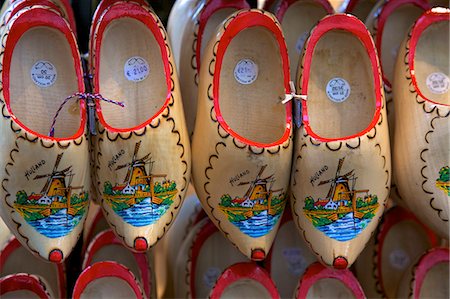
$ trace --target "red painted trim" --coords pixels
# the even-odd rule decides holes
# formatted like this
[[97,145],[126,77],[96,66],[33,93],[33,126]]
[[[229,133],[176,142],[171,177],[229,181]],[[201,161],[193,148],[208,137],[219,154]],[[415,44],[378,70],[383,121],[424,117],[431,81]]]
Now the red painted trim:
[[331,268],[327,268],[318,262],[315,262],[308,267],[300,280],[299,285],[298,291],[295,298],[303,299],[307,297],[308,292],[312,286],[316,283],[321,279],[329,278],[338,280],[346,286],[353,294],[357,299],[361,299],[366,298],[362,288],[357,280],[350,270],[346,269],[340,270],[335,270]]
[[[285,14],[290,7],[292,5],[298,2],[302,2],[302,0],[283,0],[278,7],[278,8],[275,13],[275,14],[277,18],[280,22],[281,23],[283,19]],[[327,14],[331,14],[335,13],[333,8],[328,0],[314,0],[314,3],[318,6],[322,7],[326,12]],[[305,4],[312,4],[309,2],[305,2]]]
[[21,14],[18,18],[14,20],[11,27],[7,38],[2,62],[3,68],[2,76],[4,97],[6,106],[9,113],[16,124],[26,131],[37,136],[42,139],[54,141],[69,141],[78,138],[84,134],[84,130],[86,126],[86,106],[84,100],[80,100],[80,127],[74,136],[66,138],[56,138],[40,134],[26,127],[13,113],[10,106],[10,78],[9,76],[13,52],[17,43],[24,33],[35,27],[43,26],[60,31],[66,38],[71,48],[72,55],[74,62],[74,66],[78,82],[78,92],[84,92],[83,72],[81,68],[81,61],[74,35],[68,26],[66,20],[56,13],[41,7],[35,7]]
[[427,274],[432,268],[438,264],[443,263],[450,263],[450,248],[433,248],[423,255],[418,262],[415,274],[414,295],[413,293],[414,299],[420,299],[420,294],[423,283]]
[[[426,28],[430,26],[434,23],[445,21],[450,21],[450,9],[445,9],[446,12],[439,12],[435,9],[431,9],[424,13],[416,22],[413,28],[411,33],[411,37],[409,47],[409,52],[408,59],[411,79],[413,84],[414,88],[420,97],[429,102],[433,104],[450,107],[450,105],[446,104],[442,104],[434,101],[425,97],[418,87],[417,80],[415,74],[415,67],[414,62],[416,47],[421,35]],[[441,10],[444,8],[438,8]]]
[[[100,61],[101,51],[101,44],[103,36],[105,30],[111,22],[120,18],[132,18],[144,24],[151,32],[154,36],[160,48],[161,54],[161,58],[163,62],[167,87],[167,93],[165,102],[158,112],[152,116],[145,122],[137,126],[130,128],[115,128],[106,123],[102,113],[101,105],[102,105],[101,101],[97,100],[97,113],[99,121],[108,131],[117,132],[128,132],[138,130],[150,124],[154,118],[158,117],[166,108],[170,100],[172,93],[171,91],[173,87],[170,73],[171,74],[168,55],[164,39],[159,26],[151,14],[139,5],[131,2],[119,2],[109,7],[111,8],[103,14],[99,21],[97,35],[94,45],[95,59],[94,63],[95,67],[94,79],[94,91],[97,93],[101,93],[101,88],[99,85]],[[120,101],[125,99],[113,99]]]
[[348,14],[352,13],[356,6],[358,5],[359,1],[360,0],[350,0],[345,10],[345,13],[349,13]]
[[197,214],[195,217],[193,222],[192,225],[193,226],[205,218],[207,218],[208,217],[206,213],[202,208]]
[[44,287],[36,276],[28,274],[22,273],[17,273],[0,278],[0,295],[4,295],[9,292],[19,291],[23,290],[27,290],[33,293],[40,298],[50,299],[49,295],[46,291]]
[[248,279],[252,280],[259,283],[267,290],[271,297],[272,298],[277,299],[281,298],[276,287],[269,274],[263,268],[259,267],[254,263],[236,263],[225,270],[218,279],[215,286],[211,291],[210,298],[213,299],[220,299],[225,289],[230,285],[239,280]]
[[327,16],[321,20],[315,28],[311,31],[311,35],[306,42],[306,48],[303,74],[301,84],[303,94],[308,94],[308,88],[311,64],[314,50],[321,37],[331,30],[344,30],[356,36],[365,47],[371,62],[374,81],[374,92],[376,99],[376,106],[374,116],[368,127],[362,131],[354,135],[337,138],[327,138],[321,137],[314,133],[310,126],[308,111],[307,107],[308,102],[302,99],[303,124],[308,135],[315,139],[323,142],[340,141],[360,137],[368,133],[377,123],[381,113],[382,105],[381,83],[379,69],[379,63],[373,40],[365,25],[358,19],[355,16],[343,14],[334,14],[336,15]]
[[[85,244],[83,244],[82,256],[85,256],[88,244],[90,243],[95,236],[94,237],[94,232],[96,228],[96,227],[100,221],[100,220],[105,219],[104,215],[103,214],[103,210],[101,209],[99,209],[97,213],[92,222],[92,224],[88,233]],[[86,223],[85,226],[86,228]]]
[[23,0],[21,1],[15,1],[14,4],[17,3],[12,9],[8,17],[3,20],[3,24],[7,24],[11,18],[21,10],[25,8],[30,6],[39,5],[46,6],[61,13],[62,14],[63,13],[59,7],[55,4],[49,0]]
[[[404,5],[413,5],[423,10],[424,11],[429,10],[430,6],[426,0],[398,0],[394,1],[388,1],[385,5],[381,7],[381,11],[378,19],[376,39],[375,42],[380,62],[381,70],[383,67],[381,61],[382,43],[382,39],[384,31],[384,27],[389,17],[393,12],[399,8]],[[383,82],[390,88],[392,87],[391,83],[385,76],[384,72],[382,71]]]
[[[22,246],[16,237],[12,237],[3,248],[0,253],[1,258],[0,259],[0,269],[3,269],[6,262],[12,253],[16,250],[22,247]],[[59,292],[62,297],[66,294],[65,267],[63,263],[52,263],[48,265],[53,265],[55,266],[58,274],[58,282]],[[23,249],[27,250],[26,248]]]
[[88,284],[97,279],[105,277],[112,277],[119,278],[125,281],[133,290],[137,299],[143,299],[142,293],[140,287],[136,281],[134,276],[130,270],[118,263],[110,261],[106,261],[102,262],[98,262],[84,269],[76,281],[74,289],[72,298],[79,299],[86,288]]
[[438,246],[439,240],[432,230],[427,227],[416,218],[416,216],[407,210],[399,206],[396,206],[387,211],[385,215],[382,223],[379,228],[379,231],[377,235],[377,248],[376,252],[378,252],[377,257],[377,269],[380,285],[384,295],[385,292],[382,275],[382,267],[383,247],[387,234],[391,231],[392,227],[404,221],[411,221],[419,225],[425,232],[428,238],[429,244],[433,247]]
[[[101,249],[107,246],[112,245],[116,245],[123,246],[122,242],[117,238],[111,229],[101,232],[92,240],[87,249],[83,259],[82,269],[85,269],[92,264],[92,260],[97,252]],[[150,287],[151,282],[150,278],[151,274],[148,268],[149,263],[146,254],[142,253],[138,253],[130,252],[132,253],[139,268],[143,286],[145,291],[146,295],[150,296],[151,292]],[[110,257],[111,261],[115,261],[113,257]]]
[[290,76],[289,69],[289,63],[286,45],[283,35],[278,25],[268,16],[254,10],[239,13],[235,18],[230,21],[219,42],[217,50],[216,59],[215,71],[213,79],[213,96],[214,107],[217,119],[223,129],[239,141],[246,144],[253,146],[265,148],[280,145],[288,139],[291,133],[292,125],[292,108],[290,104],[286,104],[286,128],[284,134],[278,141],[268,144],[255,142],[245,138],[236,133],[226,122],[222,116],[219,103],[220,99],[219,94],[220,76],[223,59],[227,48],[233,38],[242,31],[249,28],[258,26],[266,29],[272,32],[279,46],[279,50],[281,55],[284,78],[285,91],[288,95],[290,93],[289,80]]
[[210,17],[219,10],[227,8],[235,8],[236,10],[245,9],[249,9],[250,7],[248,3],[244,0],[236,0],[232,1],[222,0],[211,0],[206,3],[203,8],[200,14],[199,19],[199,26],[195,51],[196,51],[196,55],[197,75],[200,71],[201,57],[201,49],[203,34]]
[[[106,9],[113,4],[119,1],[117,0],[102,0],[98,5],[93,15],[90,29],[90,33],[89,38],[90,36],[89,45],[89,49],[92,49],[94,44],[94,37],[95,29],[97,28],[98,22],[100,18]],[[140,5],[148,6],[146,5],[148,5],[146,1],[144,0],[135,0],[131,1],[134,2]]]
[[196,276],[197,260],[199,259],[199,255],[203,245],[209,237],[218,232],[217,227],[213,224],[211,220],[207,220],[201,228],[194,240],[191,251],[191,268],[189,269],[190,275],[190,283],[189,287],[190,287],[191,298],[197,298],[196,295],[195,282],[196,284]]

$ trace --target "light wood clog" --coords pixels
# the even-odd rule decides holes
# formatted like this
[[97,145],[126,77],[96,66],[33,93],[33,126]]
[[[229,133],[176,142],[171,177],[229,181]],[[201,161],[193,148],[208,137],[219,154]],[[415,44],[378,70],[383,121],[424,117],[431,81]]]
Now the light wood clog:
[[98,262],[88,267],[81,273],[76,282],[73,291],[72,298],[77,299],[96,299],[119,298],[132,298],[141,299],[145,298],[142,290],[138,282],[132,272],[124,266],[115,262],[109,261],[105,261],[103,262]]
[[233,13],[241,9],[249,8],[248,3],[244,0],[233,0],[229,1],[217,0],[209,0],[199,4],[190,21],[185,26],[181,44],[184,46],[181,49],[179,66],[180,82],[189,136],[193,133],[197,110],[197,104],[199,93],[198,88],[200,77],[200,72],[202,59],[209,41],[214,37],[217,27]]
[[395,72],[393,91],[395,95],[395,116],[396,122],[393,166],[396,174],[397,186],[400,194],[410,209],[423,223],[431,228],[443,238],[449,239],[450,193],[450,155],[450,84],[449,71],[450,67],[449,56],[449,32],[450,10],[442,8],[433,8],[419,18],[400,47]]
[[254,263],[238,263],[229,267],[221,274],[216,283],[208,298],[215,299],[251,298],[256,298],[263,299],[267,298],[274,299],[279,299],[280,295],[268,273],[263,268],[259,267]]
[[317,262],[308,267],[308,268],[300,280],[296,291],[293,297],[297,299],[314,298],[349,298],[362,299],[366,297],[358,281],[349,269],[340,270],[335,270],[324,266]]
[[2,116],[0,123],[0,178],[3,187],[0,192],[0,214],[7,225],[20,242],[36,255],[53,262],[62,262],[69,254],[77,242],[82,230],[89,203],[88,195],[89,179],[88,138],[85,130],[86,124],[86,105],[83,99],[73,99],[71,103],[63,106],[70,98],[77,98],[76,93],[84,93],[83,75],[77,45],[73,34],[66,20],[54,10],[43,6],[34,6],[20,11],[11,18],[3,32],[2,41],[3,49],[0,56],[2,79],[0,97]]
[[449,275],[450,271],[450,259],[449,261],[450,252],[449,248],[434,248],[423,254],[413,267],[408,270],[403,277],[398,289],[396,297],[399,298],[411,298],[415,299],[424,298],[440,298],[445,299],[450,297],[450,289],[449,285],[450,279]]
[[116,234],[128,248],[140,252],[146,251],[162,237],[176,216],[183,200],[190,180],[190,149],[176,72],[170,48],[167,42],[167,35],[158,17],[146,6],[131,2],[118,1],[106,8],[95,26],[93,51],[91,53],[91,66],[95,92],[106,98],[123,102],[126,107],[121,107],[97,100],[98,132],[94,142],[95,158],[95,186],[100,197],[105,217]]
[[91,241],[101,232],[109,229],[109,226],[103,214],[101,207],[95,203],[91,203],[86,219],[84,226],[83,233],[83,243],[82,254],[84,257],[84,254]]
[[236,247],[249,258],[262,261],[268,253],[276,233],[286,203],[292,154],[292,127],[290,103],[283,105],[280,99],[290,92],[289,81],[289,65],[286,46],[279,24],[271,13],[258,10],[243,10],[229,17],[221,26],[208,45],[202,64],[209,67],[202,68],[199,89],[199,103],[195,130],[193,137],[193,182],[203,208],[215,224]]
[[434,233],[420,222],[412,213],[401,207],[396,206],[386,212],[381,221],[374,236],[375,240],[371,240],[358,258],[355,264],[355,272],[366,294],[370,298],[395,298],[399,284],[403,275],[408,268],[413,265],[422,254],[429,249],[438,245],[438,239]]
[[292,214],[289,207],[287,207],[282,219],[275,239],[271,250],[265,262],[265,268],[269,273],[278,289],[282,298],[291,298],[299,280],[308,266],[317,261],[317,257],[311,251],[309,247],[298,233],[297,229],[292,217]]
[[149,267],[150,265],[147,255],[142,253],[133,253],[123,246],[120,240],[114,234],[111,229],[100,233],[92,240],[87,249],[83,259],[82,269],[85,269],[93,264],[97,262],[110,261],[116,262],[128,268],[133,273],[140,283],[140,285],[147,297],[150,298],[152,289],[156,288],[156,286],[152,285],[152,273]]
[[352,264],[367,242],[375,229],[382,214],[389,194],[391,168],[389,138],[384,98],[378,60],[372,38],[363,23],[351,15],[338,14],[323,18],[312,31],[303,53],[297,85],[300,93],[306,96],[308,100],[301,100],[302,118],[302,125],[296,132],[296,138],[291,185],[292,196],[291,201],[294,218],[306,241],[322,263],[337,268],[347,268]]
[[278,5],[274,13],[281,24],[286,41],[289,55],[290,67],[290,72],[292,80],[296,77],[299,60],[303,47],[311,29],[315,26],[318,21],[328,14],[333,14],[334,12],[333,8],[328,0],[282,0]]
[[35,275],[46,281],[47,290],[58,298],[62,298],[66,297],[66,277],[64,264],[60,263],[60,264],[47,263],[35,257],[24,247],[20,243],[16,238],[12,238],[5,244],[0,253],[0,277],[13,274],[24,273]]
[[42,278],[37,276],[24,273],[19,273],[0,278],[0,297],[4,299],[16,299],[20,298],[39,299],[47,299],[56,298],[49,290],[47,286],[48,285]]

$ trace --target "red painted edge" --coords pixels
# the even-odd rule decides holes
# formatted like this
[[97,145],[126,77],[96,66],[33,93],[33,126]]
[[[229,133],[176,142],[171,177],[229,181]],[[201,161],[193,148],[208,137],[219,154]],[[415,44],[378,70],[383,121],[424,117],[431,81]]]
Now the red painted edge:
[[[12,253],[16,250],[22,247],[22,246],[16,237],[12,237],[6,244],[0,252],[0,269],[4,269],[3,268],[6,262]],[[58,280],[59,292],[62,297],[65,293],[66,295],[65,267],[63,263],[53,263],[49,265],[55,265],[58,275]],[[27,250],[26,248],[23,249]]]
[[259,267],[254,263],[236,263],[225,270],[218,279],[215,286],[211,291],[210,296],[211,299],[220,299],[225,289],[230,285],[239,280],[245,279],[249,279],[257,282],[261,284],[268,292],[273,299],[279,299],[280,297],[275,285],[270,276],[265,269]]
[[64,7],[65,10],[67,14],[68,21],[75,36],[76,36],[77,29],[76,24],[74,13],[71,5],[69,1],[70,0],[60,0],[60,1]]
[[[128,132],[138,130],[150,124],[154,118],[158,116],[164,111],[168,104],[172,95],[173,84],[171,78],[171,72],[169,64],[169,54],[166,49],[164,38],[160,30],[162,30],[152,15],[138,4],[130,2],[117,2],[117,4],[111,5],[109,8],[101,17],[98,24],[98,29],[93,51],[95,54],[95,58],[93,62],[95,66],[94,81],[94,92],[101,93],[101,88],[99,85],[100,61],[101,51],[101,44],[103,36],[105,30],[111,22],[120,18],[132,18],[144,24],[151,32],[155,38],[160,48],[161,53],[161,57],[163,64],[165,73],[167,88],[167,93],[165,102],[158,112],[149,118],[148,120],[141,124],[131,128],[115,128],[106,123],[102,113],[101,105],[102,105],[101,101],[97,100],[97,113],[99,121],[108,131],[115,132]],[[121,101],[125,99],[115,99],[113,100]]]
[[197,262],[199,258],[199,255],[203,245],[209,237],[218,231],[217,227],[213,224],[211,220],[207,220],[201,228],[194,240],[191,249],[191,268],[189,269],[190,275],[190,286],[189,284],[191,296],[193,298],[197,298],[196,295],[195,282],[196,284],[196,274]]
[[[89,44],[89,49],[93,49],[94,37],[94,33],[96,28],[98,24],[99,19],[107,8],[118,1],[119,0],[102,0],[98,5],[93,15],[90,28],[90,32],[89,37],[90,37]],[[148,5],[146,1],[144,0],[134,0],[131,2],[134,2],[138,4],[147,6]]]
[[414,295],[414,299],[420,299],[420,294],[423,283],[426,275],[432,268],[438,264],[443,263],[450,263],[450,248],[433,248],[426,253],[419,259],[415,273]]
[[358,4],[359,0],[350,0],[345,10],[345,13],[352,13],[355,8]]
[[387,235],[393,226],[400,223],[404,221],[410,221],[414,222],[420,226],[425,232],[427,236],[431,246],[434,247],[439,244],[439,240],[432,230],[427,227],[417,219],[415,215],[407,210],[399,206],[395,206],[387,211],[384,216],[384,219],[379,227],[379,231],[377,235],[377,252],[379,253],[376,258],[377,258],[377,271],[381,288],[384,295],[385,292],[382,275],[381,264],[382,266],[383,246]]
[[337,270],[331,269],[324,266],[318,262],[315,262],[308,267],[305,272],[301,278],[299,283],[299,287],[295,298],[306,298],[309,290],[315,283],[321,279],[329,278],[338,280],[346,286],[353,294],[357,299],[362,299],[366,297],[361,286],[358,281],[349,269]]
[[[276,10],[275,14],[277,18],[280,22],[281,23],[283,19],[285,14],[292,4],[296,3],[302,0],[283,0],[280,4]],[[328,0],[314,0],[314,3],[319,6],[320,6],[325,10],[327,14],[331,14],[335,13],[333,8]],[[309,2],[304,2],[307,4],[312,4]]]
[[0,295],[4,295],[9,292],[24,290],[27,290],[33,293],[40,298],[46,299],[50,299],[49,295],[46,291],[44,287],[36,276],[28,274],[22,273],[17,273],[0,278]]
[[199,26],[196,45],[195,52],[196,50],[196,56],[197,74],[199,74],[201,62],[201,49],[203,34],[208,21],[211,16],[218,11],[222,9],[229,8],[235,8],[236,10],[245,9],[249,9],[250,7],[248,3],[244,0],[226,1],[228,0],[211,0],[213,1],[208,1],[201,11],[199,18]]
[[219,94],[220,76],[223,59],[227,48],[233,38],[242,31],[249,28],[259,26],[271,31],[279,46],[279,50],[281,55],[284,79],[285,91],[288,95],[290,93],[289,80],[290,76],[289,69],[289,63],[286,45],[283,35],[280,28],[274,20],[258,11],[253,10],[239,13],[231,20],[220,38],[219,44],[217,49],[215,71],[213,78],[213,97],[214,107],[217,119],[223,129],[235,138],[241,142],[249,145],[264,148],[280,145],[286,141],[290,136],[292,128],[292,108],[290,104],[286,104],[286,128],[284,134],[278,141],[268,144],[255,142],[245,138],[236,133],[226,122],[222,116],[219,103],[220,99]]
[[27,7],[29,7],[35,5],[39,5],[46,6],[52,9],[61,13],[62,13],[59,7],[55,4],[49,0],[22,0],[20,1],[14,1],[16,2],[13,4],[17,3],[12,9],[8,17],[3,20],[3,24],[7,24],[11,18],[21,10]]
[[10,79],[9,75],[13,52],[17,43],[24,33],[35,27],[43,26],[58,30],[65,36],[71,48],[72,55],[74,62],[74,66],[78,83],[78,91],[84,92],[83,72],[81,68],[81,63],[80,56],[74,36],[65,19],[56,13],[41,7],[35,7],[26,11],[17,18],[13,22],[8,35],[4,49],[4,54],[2,62],[3,68],[2,77],[3,87],[3,91],[6,107],[14,122],[24,130],[42,139],[54,141],[69,141],[78,138],[84,134],[84,130],[86,126],[86,105],[84,100],[80,100],[80,127],[73,137],[65,138],[56,138],[40,134],[26,127],[14,114],[11,110],[10,103]]
[[379,63],[373,40],[365,25],[358,19],[355,16],[343,14],[336,14],[324,17],[312,31],[305,45],[306,52],[305,52],[303,73],[301,83],[301,89],[303,94],[308,94],[308,88],[311,64],[314,50],[321,37],[331,30],[344,30],[356,36],[366,49],[371,62],[374,85],[374,92],[376,99],[376,106],[374,116],[368,127],[362,131],[354,135],[337,138],[325,138],[319,136],[313,132],[310,126],[307,106],[308,102],[302,99],[302,104],[303,124],[308,135],[315,139],[323,142],[340,141],[360,137],[368,133],[377,123],[380,117],[382,106],[382,102],[381,83],[379,69]]
[[418,86],[417,81],[415,74],[415,67],[414,62],[416,47],[421,35],[427,27],[431,26],[434,23],[445,21],[450,21],[450,10],[445,8],[445,12],[440,12],[436,9],[431,9],[424,13],[416,22],[412,29],[409,50],[408,60],[411,78],[414,88],[420,97],[429,102],[433,104],[450,107],[450,105],[446,104],[439,103],[425,97],[421,91]]
[[[107,246],[112,245],[116,245],[123,246],[122,242],[118,239],[111,229],[108,229],[97,234],[95,238],[91,241],[86,251],[82,265],[82,269],[85,269],[91,265],[92,265],[92,260],[97,252],[101,249]],[[148,268],[148,260],[146,254],[142,253],[138,253],[130,252],[134,255],[135,260],[138,265],[145,293],[150,296],[151,292],[150,287],[151,282],[150,278],[151,274]]]
[[79,299],[86,288],[88,284],[97,279],[105,277],[112,277],[119,278],[125,281],[133,290],[137,299],[143,299],[142,294],[140,287],[136,281],[134,276],[131,271],[124,266],[118,263],[110,261],[104,261],[95,263],[82,271],[75,284],[72,297],[75,299]]
[[[382,39],[384,31],[384,27],[389,17],[393,12],[399,8],[404,5],[413,5],[423,10],[424,11],[429,10],[430,6],[426,0],[397,0],[395,1],[388,1],[385,5],[381,7],[381,11],[378,19],[376,39],[375,42],[380,62],[381,70],[383,67],[381,61]],[[391,83],[386,77],[383,71],[382,72],[383,81],[388,87],[392,87]]]

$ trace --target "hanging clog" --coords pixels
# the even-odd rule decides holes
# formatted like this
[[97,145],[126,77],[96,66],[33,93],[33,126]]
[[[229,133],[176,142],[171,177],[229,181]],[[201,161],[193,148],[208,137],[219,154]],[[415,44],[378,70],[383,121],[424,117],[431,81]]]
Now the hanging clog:
[[384,98],[378,60],[372,38],[363,23],[353,16],[341,14],[337,14],[323,18],[312,31],[303,52],[297,84],[299,90],[307,99],[301,101],[301,113],[297,112],[302,121],[301,127],[296,130],[296,139],[291,182],[292,195],[291,200],[293,215],[302,235],[323,264],[337,268],[346,268],[350,266],[362,250],[375,229],[382,214],[389,194],[391,169],[389,138]]
[[29,298],[34,298],[47,299],[56,298],[49,290],[47,286],[48,285],[42,278],[37,276],[24,273],[19,273],[0,278],[0,294],[1,298],[6,299]]

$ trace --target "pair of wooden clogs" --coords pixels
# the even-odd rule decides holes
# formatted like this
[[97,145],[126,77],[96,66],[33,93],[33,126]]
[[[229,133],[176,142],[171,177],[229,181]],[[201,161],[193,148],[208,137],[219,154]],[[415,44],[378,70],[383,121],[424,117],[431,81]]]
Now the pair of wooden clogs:
[[[190,180],[190,149],[176,73],[167,35],[159,19],[143,1],[113,1],[105,0],[96,13],[91,34],[90,62],[93,87],[91,93],[85,93],[84,78],[75,37],[69,24],[55,8],[43,5],[33,4],[9,15],[2,32],[1,77],[1,90],[0,97],[2,108],[0,149],[1,209],[2,218],[20,242],[36,255],[53,262],[62,262],[74,247],[81,233],[91,197],[101,203],[108,223],[126,246],[135,251],[145,251],[160,239],[176,216]],[[88,130],[97,135],[90,137]]]

